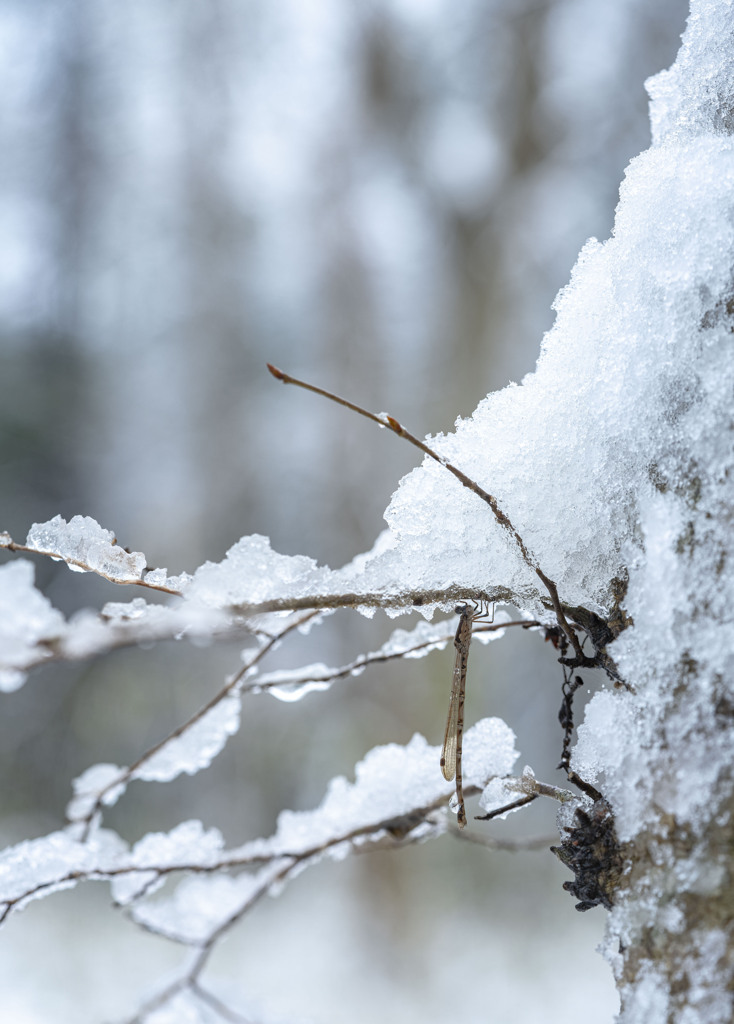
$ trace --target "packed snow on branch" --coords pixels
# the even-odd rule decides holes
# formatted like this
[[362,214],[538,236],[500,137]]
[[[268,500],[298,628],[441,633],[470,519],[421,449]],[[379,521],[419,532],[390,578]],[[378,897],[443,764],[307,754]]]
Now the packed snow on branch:
[[11,691],[21,686],[26,677],[25,668],[51,657],[51,650],[45,645],[56,638],[64,631],[65,619],[34,586],[34,566],[23,559],[0,567],[0,668],[0,690]]
[[[396,550],[394,539],[387,532],[379,538],[373,550],[334,572],[305,556],[286,556],[272,550],[267,537],[256,535],[242,537],[219,562],[207,561],[192,574],[169,576],[166,569],[145,570],[145,554],[126,552],[116,544],[113,533],[88,517],[75,516],[68,524],[59,515],[46,523],[32,525],[24,548],[65,562],[73,571],[94,572],[117,584],[140,584],[169,596],[169,604],[151,603],[139,596],[127,602],[107,602],[100,612],[82,611],[67,622],[33,586],[33,567],[27,562],[15,563],[26,568],[6,569],[0,583],[0,596],[12,613],[6,620],[10,642],[0,650],[0,687],[17,688],[26,679],[23,670],[45,662],[51,656],[71,660],[84,659],[124,645],[186,636],[193,639],[219,635],[242,621],[240,613],[268,602],[307,602],[324,594],[351,594],[350,603],[358,602],[360,594],[382,594],[389,610],[409,611],[411,602],[390,610],[390,595],[410,592],[400,581],[401,563],[387,556]],[[446,638],[430,643],[431,626],[422,635],[426,652],[442,645]],[[387,657],[397,656],[399,637],[397,632],[382,653]],[[406,656],[420,656],[421,644],[416,642]],[[438,590],[453,586],[450,577],[445,577]],[[428,601],[420,610],[431,615],[434,605]],[[436,590],[436,576],[422,582]],[[289,684],[284,678],[281,691],[286,698]],[[47,612],[44,620],[38,617],[41,607]],[[261,617],[259,627],[265,629],[268,623]],[[5,534],[5,547],[14,542]],[[22,629],[11,625],[23,619]],[[53,653],[46,644],[53,639]]]
[[[128,903],[148,895],[172,871],[211,870],[226,865],[233,867],[255,863],[347,854],[350,844],[381,837],[391,824],[406,819],[420,829],[428,812],[446,805],[454,787],[440,775],[438,748],[430,746],[418,733],[406,746],[390,744],[372,749],[356,767],[354,783],[342,777],[332,780],[322,804],[313,811],[281,812],[275,834],[226,852],[218,829],[205,830],[199,822],[184,822],[168,833],[148,834],[131,849],[117,834],[94,826],[84,841],[75,827],[8,848],[0,856],[0,915],[88,878],[111,878],[114,897],[118,903]],[[465,736],[465,784],[483,790],[495,776],[508,776],[517,758],[514,733],[501,719],[481,719]],[[113,765],[97,765],[77,781],[75,814],[81,815],[104,789],[109,786],[109,805],[119,796],[119,769]],[[207,913],[218,920],[229,912],[231,900],[249,896],[255,882],[227,883],[216,880],[196,882],[194,890],[220,894]],[[175,933],[183,905],[180,898],[149,913]]]
[[139,552],[128,552],[117,544],[112,532],[101,527],[90,517],[74,516],[68,524],[60,515],[45,523],[32,525],[25,542],[28,548],[65,560],[73,571],[94,571],[123,584],[140,580],[146,565],[145,555]]

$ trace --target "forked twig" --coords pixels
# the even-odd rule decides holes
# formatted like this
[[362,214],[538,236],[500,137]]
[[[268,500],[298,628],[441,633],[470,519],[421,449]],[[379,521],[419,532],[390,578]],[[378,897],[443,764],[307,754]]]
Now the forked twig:
[[583,659],[583,654],[577,634],[566,618],[562,608],[556,585],[541,569],[528,550],[523,540],[508,516],[500,507],[497,499],[445,458],[403,427],[395,418],[388,414],[375,414],[329,391],[294,377],[268,363],[267,368],[275,378],[285,384],[293,384],[320,395],[357,413],[390,430],[407,441],[448,470],[468,489],[474,493],[488,505],[499,525],[509,532],[519,550],[524,563],[536,573],[548,593],[559,625],[569,640],[577,656]]

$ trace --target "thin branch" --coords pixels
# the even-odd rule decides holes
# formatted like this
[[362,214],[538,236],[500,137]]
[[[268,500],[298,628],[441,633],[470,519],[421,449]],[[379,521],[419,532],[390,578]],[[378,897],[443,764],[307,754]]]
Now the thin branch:
[[[64,555],[54,551],[33,547],[13,541],[8,533],[4,532],[0,534],[0,548],[15,552],[21,552],[40,555],[58,561],[62,561],[70,567],[95,574],[117,585],[133,585],[157,591],[172,596],[182,596],[183,592],[175,588],[155,583],[147,582],[145,576],[133,579],[122,579],[112,576],[80,559]],[[114,548],[118,545],[110,545]]]
[[[360,827],[299,852],[273,851],[273,869],[226,919],[214,928],[204,941],[196,944],[197,951],[193,961],[184,974],[148,1003],[129,1024],[141,1023],[150,1011],[164,1004],[180,992],[188,990],[200,995],[203,991],[200,979],[219,940],[251,910],[274,886],[282,884],[292,875],[298,872],[303,864],[346,842],[352,843],[352,852],[362,852],[368,848],[357,843],[359,839],[371,836],[392,848],[399,848],[424,838],[424,833],[416,833],[416,827],[421,823],[430,821],[430,815],[447,803],[449,796],[444,796],[425,807],[413,810],[398,818],[376,822]],[[517,851],[544,847],[553,842],[553,838],[539,838],[524,840],[500,840],[484,839],[461,833],[463,837],[489,848]],[[179,865],[166,867],[165,872],[189,870],[210,872],[244,865],[244,858],[224,859],[216,865]],[[227,1019],[238,1022],[242,1019],[216,1000],[211,1003],[214,1009]],[[182,941],[172,935],[146,924],[147,930],[175,941]],[[478,792],[480,787],[469,787],[468,792]],[[457,829],[451,828],[452,833],[460,834]],[[520,786],[524,780],[518,779]]]
[[478,484],[433,449],[403,427],[397,419],[387,414],[375,414],[329,391],[296,378],[268,363],[267,368],[274,377],[285,384],[293,384],[327,398],[371,420],[380,426],[388,428],[440,464],[450,472],[466,487],[482,499],[490,508],[498,523],[510,533],[519,549],[523,559],[530,568],[537,572],[537,564],[528,551],[522,539],[507,515],[502,511],[496,498],[487,492]]
[[452,836],[492,850],[515,852],[521,852],[543,850],[547,850],[556,840],[554,836],[550,837],[543,836],[514,839],[503,839],[487,836],[478,832],[452,827],[448,830]]
[[[286,678],[280,673],[258,677],[249,685],[242,688],[242,692],[261,692],[284,685],[295,686],[310,683],[329,683],[348,676],[359,673],[366,667],[413,655],[420,651],[447,644],[454,636],[455,628],[447,629],[445,634],[389,653],[382,650],[361,655],[350,662],[337,668],[330,668],[320,672],[306,671],[301,675],[290,675]],[[540,627],[541,623],[534,620],[511,620],[503,622],[476,626],[473,634],[494,632],[517,626],[527,629]]]
[[[387,597],[382,593],[314,595],[295,599],[280,598],[249,605],[236,605],[220,609],[223,616],[230,614],[233,618],[210,627],[205,637],[220,641],[229,641],[259,632],[253,626],[251,619],[261,615],[305,611],[330,611],[342,608],[381,608],[386,610],[409,609],[433,606],[451,607],[466,601],[484,601],[505,604],[516,604],[517,597],[502,587],[488,592],[454,587],[443,590],[405,592],[401,595]],[[64,632],[54,638],[40,641],[22,665],[11,666],[25,672],[53,663],[83,661],[117,650],[140,645],[188,638],[186,620],[180,616],[186,609],[171,608],[172,617],[161,620],[129,620],[106,617],[100,613],[99,622],[103,626],[93,644],[84,635],[84,643],[77,642],[75,622],[67,623]],[[84,630],[87,624],[83,622],[78,628]]]
[[[155,875],[135,897],[135,902],[144,897],[160,878],[182,873],[207,874],[262,866],[287,861],[288,869],[322,856],[335,847],[385,833],[383,845],[394,848],[414,842],[409,834],[448,803],[450,794],[443,794],[430,803],[410,810],[398,816],[367,823],[331,837],[301,850],[264,850],[258,841],[227,853],[213,861],[205,863],[189,860],[159,865],[130,863],[108,868],[92,867],[87,870],[73,870],[27,889],[15,896],[1,902],[0,924],[4,922],[13,909],[48,890],[88,881],[108,881],[132,875]],[[138,925],[153,933],[186,945],[191,944],[173,935],[139,921]],[[478,793],[478,787],[471,787],[467,792]]]
[[[247,843],[241,848],[223,852],[217,859],[203,863],[191,859],[159,865],[131,862],[107,868],[97,866],[82,870],[73,870],[32,887],[4,901],[0,922],[4,921],[12,909],[47,890],[87,881],[108,881],[125,876],[150,874],[154,876],[136,896],[135,901],[141,899],[160,878],[181,873],[207,874],[270,865],[280,874],[315,859],[319,859],[333,849],[347,843],[351,844],[353,852],[367,852],[378,844],[381,848],[397,849],[424,839],[426,833],[418,828],[425,823],[439,831],[446,831],[446,823],[434,816],[451,801],[451,792],[443,792],[427,803],[407,810],[390,818],[381,818],[333,835],[300,850],[263,847],[262,839]],[[522,804],[543,795],[564,803],[583,799],[575,794],[527,776],[503,779],[507,787],[523,793]],[[154,933],[186,945],[190,943],[159,929],[137,922],[141,926]],[[465,790],[467,797],[481,793],[481,786],[470,785]],[[245,910],[254,898],[259,898],[261,885],[248,895]],[[231,924],[245,912],[240,907],[234,913]],[[497,848],[514,848],[498,841]],[[491,814],[500,813],[508,809],[509,805]],[[217,926],[217,935],[223,930],[223,926]],[[359,840],[370,840],[369,847]]]
[[217,705],[237,688],[248,672],[290,632],[312,619],[319,612],[311,611],[305,615],[293,620],[258,649],[218,693],[185,722],[173,730],[170,734],[150,748],[98,793],[91,809],[76,822],[86,825],[84,837],[87,838],[93,817],[101,810],[106,794],[120,785],[127,785],[141,767],[170,742],[176,739],[189,730]]
[[158,994],[144,1003],[134,1017],[128,1019],[124,1024],[144,1024],[145,1020],[151,1012],[163,1006],[175,996],[180,993],[191,989],[191,984],[188,978],[184,976],[169,984],[169,985]]
[[315,393],[347,408],[371,420],[382,427],[386,427],[441,465],[456,477],[462,485],[474,493],[488,505],[499,525],[508,532],[514,541],[526,565],[535,572],[548,592],[559,624],[569,639],[578,657],[583,656],[577,635],[565,616],[560,601],[556,585],[540,568],[537,562],[528,550],[522,538],[508,516],[500,507],[497,499],[445,458],[404,428],[397,419],[387,414],[375,414],[329,391],[296,378],[268,363],[267,368],[275,378],[285,384],[292,384]]
[[540,795],[537,793],[532,793],[519,798],[498,808],[496,808],[484,815],[475,815],[475,820],[487,821],[528,804],[536,799]]
[[379,592],[350,592],[331,594],[310,595],[299,598],[278,598],[251,604],[241,604],[230,606],[228,611],[245,616],[310,609],[332,610],[341,608],[394,610],[436,606],[452,607],[458,603],[470,601],[501,604],[517,604],[517,595],[506,587],[494,587],[490,590],[453,586],[444,589],[424,590],[406,590],[399,594]]
[[475,815],[475,820],[490,820],[503,814],[521,807],[533,801],[541,796],[553,799],[561,803],[580,802],[579,796],[568,790],[537,780],[531,772],[527,771],[520,777],[505,780],[505,788],[509,791],[515,791],[523,794],[519,798],[491,811],[484,815]]
[[[88,642],[78,644],[73,622],[67,624],[67,632],[57,637],[39,641],[35,651],[37,655],[17,668],[27,673],[36,668],[54,663],[83,661],[118,650],[138,646],[202,636],[200,632],[189,633],[186,629],[186,623],[174,616],[169,621],[153,622],[112,618],[99,613],[99,621],[105,627],[96,644],[92,645]],[[252,622],[237,618],[213,627],[205,634],[206,640],[227,641],[236,641],[248,635],[252,636],[262,632],[253,627]]]
[[230,1008],[211,992],[200,984],[197,980],[193,980],[190,986],[192,992],[203,1002],[207,1004],[222,1018],[235,1024],[253,1024],[252,1018],[243,1016]]

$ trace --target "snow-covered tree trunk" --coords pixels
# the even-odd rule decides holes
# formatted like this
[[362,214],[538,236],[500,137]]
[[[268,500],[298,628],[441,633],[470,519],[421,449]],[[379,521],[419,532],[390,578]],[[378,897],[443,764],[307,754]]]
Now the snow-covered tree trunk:
[[598,294],[589,296],[587,314],[603,319],[612,365],[598,387],[615,392],[629,424],[611,423],[610,437],[621,428],[627,440],[618,470],[620,490],[626,486],[625,456],[634,464],[635,513],[623,545],[630,580],[623,604],[632,624],[610,649],[631,691],[598,694],[589,706],[573,761],[578,772],[601,788],[613,809],[619,841],[619,872],[605,948],[618,982],[624,1024],[731,1021],[734,1011],[734,801],[732,779],[734,743],[734,223],[734,9],[729,2],[695,2],[676,64],[650,82],[654,146],[629,167],[613,239],[580,270]]

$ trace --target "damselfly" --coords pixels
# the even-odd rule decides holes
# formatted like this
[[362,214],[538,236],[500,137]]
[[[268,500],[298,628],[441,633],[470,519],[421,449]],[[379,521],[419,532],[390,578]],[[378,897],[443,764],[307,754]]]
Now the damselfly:
[[494,618],[494,605],[489,618],[489,605],[479,605],[464,604],[456,607],[455,611],[460,617],[454,641],[456,651],[448,713],[440,764],[445,780],[450,781],[456,778],[457,819],[458,828],[464,828],[466,824],[466,817],[463,794],[462,761],[462,749],[466,677],[473,624],[478,621],[485,622],[492,622]]

